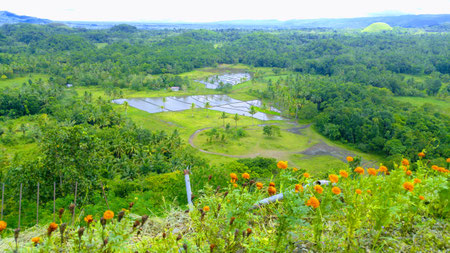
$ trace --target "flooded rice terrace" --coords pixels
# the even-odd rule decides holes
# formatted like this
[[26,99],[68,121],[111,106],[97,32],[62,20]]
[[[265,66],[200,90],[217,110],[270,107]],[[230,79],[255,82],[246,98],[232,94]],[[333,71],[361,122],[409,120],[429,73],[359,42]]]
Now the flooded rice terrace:
[[228,74],[217,75],[208,77],[204,80],[195,80],[200,83],[205,84],[206,88],[211,89],[217,89],[221,85],[230,84],[233,86],[240,83],[251,80],[251,75],[248,73],[226,73]]
[[[163,101],[163,97],[149,98],[141,98],[119,99],[111,101],[117,104],[123,104],[126,100],[129,106],[151,113],[158,113],[166,111],[181,111],[191,109],[192,104],[194,103],[196,108],[205,108],[206,103],[209,102],[210,110],[218,111],[245,116],[252,116],[249,112],[251,106],[262,107],[262,103],[258,100],[244,101],[237,100],[225,95],[195,95],[193,96],[179,96],[165,97],[166,101]],[[262,120],[285,120],[280,116],[258,112],[252,117]],[[271,111],[280,112],[276,109],[271,107]]]

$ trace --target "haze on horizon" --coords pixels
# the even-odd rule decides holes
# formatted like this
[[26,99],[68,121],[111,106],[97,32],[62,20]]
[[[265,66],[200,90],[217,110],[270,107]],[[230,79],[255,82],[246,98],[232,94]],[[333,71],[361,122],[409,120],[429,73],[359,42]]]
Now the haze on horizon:
[[149,21],[182,22],[205,22],[239,20],[264,20],[273,19],[280,20],[330,18],[345,18],[375,16],[386,16],[404,14],[450,14],[450,0],[445,0],[379,0],[375,1],[355,0],[320,0],[305,2],[298,0],[280,0],[276,1],[260,0],[231,0],[225,1],[203,0],[161,0],[157,1],[151,0],[132,0],[116,2],[104,0],[70,0],[66,1],[56,0],[42,0],[38,1],[23,0],[5,1],[0,8],[19,15],[26,15],[58,21],[126,21],[130,22]]

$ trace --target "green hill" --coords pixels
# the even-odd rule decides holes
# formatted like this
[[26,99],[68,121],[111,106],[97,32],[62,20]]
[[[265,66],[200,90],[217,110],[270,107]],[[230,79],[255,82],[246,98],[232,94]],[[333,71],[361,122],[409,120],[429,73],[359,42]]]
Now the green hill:
[[393,28],[389,25],[386,23],[381,22],[377,22],[370,25],[361,31],[364,32],[368,32],[372,33],[376,32],[391,31]]

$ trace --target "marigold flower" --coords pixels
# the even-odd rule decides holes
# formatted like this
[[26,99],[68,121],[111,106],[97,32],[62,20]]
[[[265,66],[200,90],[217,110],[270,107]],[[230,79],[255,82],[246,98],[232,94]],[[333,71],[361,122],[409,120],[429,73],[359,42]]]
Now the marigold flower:
[[230,173],[231,181],[231,183],[235,183],[236,182],[238,178],[236,174],[234,173]]
[[5,221],[1,220],[0,223],[0,232],[6,229],[7,227],[7,223]]
[[420,152],[419,154],[418,152],[418,156],[421,158],[425,157],[425,153],[424,152]]
[[343,177],[346,178],[348,177],[348,173],[345,171],[344,170],[340,170],[339,174]]
[[244,179],[250,179],[250,175],[247,173],[243,173],[242,176]]
[[233,184],[233,187],[236,188],[239,186],[237,184]]
[[84,219],[85,222],[90,223],[94,220],[93,219],[92,215],[87,215]]
[[357,189],[354,191],[358,194],[361,194],[362,192],[362,190],[358,189]]
[[203,209],[203,211],[208,212],[206,211],[210,211],[210,210],[209,206],[204,206]]
[[333,193],[337,195],[341,193],[341,192],[340,188],[336,187],[333,187],[332,190]]
[[271,196],[276,194],[276,188],[272,186],[269,186],[268,189],[268,194]]
[[368,170],[368,174],[371,175],[376,176],[377,172],[374,168],[369,168]]
[[425,197],[424,196],[420,196],[418,197],[422,200],[425,200]]
[[319,185],[315,185],[314,188],[315,191],[320,194],[323,192],[323,188]]
[[261,182],[258,182],[257,181],[256,186],[260,191],[263,187],[263,184]]
[[47,230],[49,235],[58,228],[58,225],[54,222],[50,223],[50,224]]
[[379,167],[379,171],[383,173],[387,172],[388,171],[387,167],[382,165],[382,166]]
[[362,175],[364,174],[364,169],[361,167],[356,167],[354,171],[359,174]]
[[270,182],[269,185],[269,186],[274,187],[275,187],[275,183],[274,182]]
[[406,173],[406,175],[410,176],[411,174],[412,176],[412,171],[411,170],[407,170]]
[[371,190],[369,190],[371,189],[367,190],[367,193],[371,194]]
[[338,176],[334,174],[330,174],[329,177],[330,181],[333,183],[337,183],[339,179],[339,177]]
[[294,172],[298,171],[298,169],[294,167],[293,169],[293,173]]
[[114,212],[110,211],[112,210],[108,210],[104,212],[103,218],[106,220],[112,219],[114,216]]
[[448,163],[450,163],[450,158],[447,158],[446,161]]
[[280,169],[285,169],[289,166],[288,165],[287,161],[280,161],[277,163],[277,167]]
[[314,208],[318,208],[320,206],[320,202],[319,201],[316,197],[312,196],[306,203],[307,206],[310,206]]
[[406,172],[407,171],[407,167],[406,167],[402,165],[403,166],[400,166],[401,169]]
[[295,187],[295,192],[297,192],[302,191],[302,193],[304,189],[302,185],[300,184],[296,184]]
[[419,179],[417,178],[416,178],[414,180],[415,185],[416,184],[423,182]]
[[305,173],[302,175],[306,178],[310,178],[310,174],[309,173]]
[[35,245],[39,243],[40,243],[41,239],[40,237],[33,237],[31,240]]
[[403,189],[404,188],[409,191],[412,192],[414,188],[414,187],[413,183],[409,182],[405,182],[403,185]]
[[353,157],[349,156],[346,157],[347,162],[351,162],[354,161]]
[[409,162],[407,159],[403,158],[401,162],[403,164],[401,165],[408,166],[409,166],[410,163]]

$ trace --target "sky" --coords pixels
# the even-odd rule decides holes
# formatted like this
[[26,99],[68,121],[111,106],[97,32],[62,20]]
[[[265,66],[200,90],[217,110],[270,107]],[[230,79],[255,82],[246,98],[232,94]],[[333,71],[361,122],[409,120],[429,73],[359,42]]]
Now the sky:
[[362,17],[391,14],[450,14],[450,0],[223,0],[219,1],[213,0],[3,0],[0,9],[20,15],[25,15],[49,19],[56,21],[155,21],[178,22],[204,22],[234,20],[255,20],[274,19],[283,21],[293,19],[339,18]]

